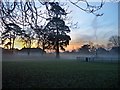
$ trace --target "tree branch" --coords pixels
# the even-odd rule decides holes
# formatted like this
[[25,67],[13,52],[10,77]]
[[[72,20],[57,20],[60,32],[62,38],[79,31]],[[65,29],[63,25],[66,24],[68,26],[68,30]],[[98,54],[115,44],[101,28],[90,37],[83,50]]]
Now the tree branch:
[[[103,6],[105,2],[102,0],[101,0],[101,4],[98,6],[94,6],[89,4],[87,0],[78,0],[78,1],[74,3],[73,1],[69,0],[69,2],[77,7],[82,10],[88,13],[91,13],[97,16],[102,16],[103,14],[104,13],[100,14],[96,13],[96,11],[100,10]],[[83,2],[86,3],[86,7],[88,8],[83,8],[78,5],[79,2]]]

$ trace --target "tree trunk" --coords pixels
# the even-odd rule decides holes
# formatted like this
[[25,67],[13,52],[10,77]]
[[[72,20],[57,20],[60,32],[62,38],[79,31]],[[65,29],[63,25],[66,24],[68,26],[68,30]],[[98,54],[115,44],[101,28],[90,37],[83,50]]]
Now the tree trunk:
[[[10,35],[10,43],[12,42],[11,37],[11,32]],[[11,44],[10,45],[10,51],[11,49]]]
[[58,36],[59,34],[58,29],[57,27],[57,31],[56,44],[56,58],[60,59],[58,58],[60,58],[59,51],[59,41]]
[[42,56],[44,54],[45,48],[45,44],[43,40],[42,44],[42,48],[43,52],[42,50]]
[[29,40],[28,45],[28,55],[30,55],[31,44],[31,40]]
[[59,51],[59,43],[60,42],[56,41],[56,58],[60,58]]
[[39,39],[37,43],[37,48],[39,48]]
[[40,43],[40,39],[38,39],[37,46],[39,49],[40,45],[39,47]]
[[14,48],[15,38],[13,38],[12,49],[13,51]]

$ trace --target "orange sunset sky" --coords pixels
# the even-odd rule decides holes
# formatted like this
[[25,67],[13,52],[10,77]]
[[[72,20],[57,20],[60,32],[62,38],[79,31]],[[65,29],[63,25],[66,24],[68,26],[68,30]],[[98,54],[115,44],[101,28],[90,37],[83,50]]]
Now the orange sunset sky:
[[[66,48],[66,50],[72,51],[71,50],[80,48],[82,44],[82,42],[77,43],[79,42],[74,43],[76,42],[70,42],[70,43]],[[16,41],[15,44],[15,48],[22,49],[24,47],[22,42],[18,41]],[[36,46],[36,44],[34,42],[32,46],[34,49]]]

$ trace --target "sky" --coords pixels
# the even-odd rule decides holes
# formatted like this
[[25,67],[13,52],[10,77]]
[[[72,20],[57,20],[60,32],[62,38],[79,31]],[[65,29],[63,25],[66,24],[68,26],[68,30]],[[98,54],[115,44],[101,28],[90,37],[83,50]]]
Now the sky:
[[[75,6],[68,2],[67,1],[67,6],[69,6],[68,11],[72,11],[69,15],[68,13],[68,17],[71,17],[71,22],[72,20],[74,24],[75,23],[78,22],[77,26],[79,27],[75,28],[71,28],[70,27],[71,31],[69,34],[71,38],[70,44],[71,45],[67,46],[66,50],[70,50],[79,48],[82,45],[86,43],[92,42],[96,44],[100,44],[107,45],[109,37],[114,36],[112,35],[117,35],[118,33],[118,3],[116,2],[117,3],[110,2],[106,2],[101,9],[96,12],[100,14],[104,13],[103,14],[103,16],[97,17],[95,15],[88,13],[85,12],[81,10]],[[21,47],[22,49],[22,43],[21,43],[18,41],[16,41],[15,47],[20,49]],[[100,5],[100,2],[88,2],[91,4],[96,5]],[[82,7],[83,7],[86,5],[83,3],[78,4]],[[64,3],[66,3],[65,1]]]
[[[85,43],[89,43],[91,41],[95,43],[96,44],[100,44],[107,45],[109,37],[114,36],[112,35],[117,35],[118,33],[118,3],[106,2],[103,7],[103,8],[98,11],[97,13],[104,13],[103,16],[99,17],[96,17],[95,15],[87,13],[72,5],[69,6],[71,6],[70,8],[72,11],[71,15],[74,22],[78,22],[78,27],[80,28],[75,29],[71,29],[71,31],[70,35],[72,39],[70,44],[72,45],[68,47],[68,50],[71,46],[74,50],[75,49],[79,47],[83,44]],[[101,2],[91,2],[91,4],[93,3],[97,5],[101,4],[99,3]],[[82,7],[82,4],[81,5]]]

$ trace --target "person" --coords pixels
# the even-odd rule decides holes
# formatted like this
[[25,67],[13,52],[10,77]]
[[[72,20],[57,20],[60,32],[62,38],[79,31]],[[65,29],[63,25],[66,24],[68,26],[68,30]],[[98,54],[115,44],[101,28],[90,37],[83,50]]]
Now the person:
[[86,57],[86,62],[88,62],[88,57]]

